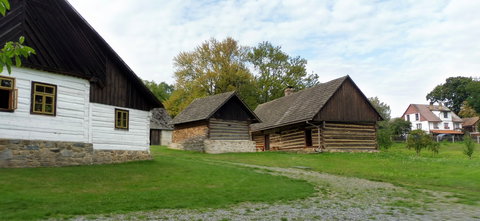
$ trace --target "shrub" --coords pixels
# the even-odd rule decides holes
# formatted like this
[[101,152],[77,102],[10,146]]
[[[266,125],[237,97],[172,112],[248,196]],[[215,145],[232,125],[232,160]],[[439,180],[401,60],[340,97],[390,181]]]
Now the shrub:
[[466,155],[471,159],[475,148],[475,144],[473,140],[470,135],[471,134],[465,134],[464,137],[464,144],[465,146],[463,151],[465,155]]
[[439,151],[440,146],[438,142],[433,141],[432,137],[422,130],[412,130],[407,139],[407,146],[405,146],[409,149],[413,149],[416,151],[417,155],[419,155],[422,149],[428,149],[432,151],[433,153],[437,154]]
[[393,143],[391,139],[392,134],[391,131],[391,130],[385,128],[383,129],[379,129],[377,132],[376,136],[378,144],[382,149],[387,149],[391,147]]

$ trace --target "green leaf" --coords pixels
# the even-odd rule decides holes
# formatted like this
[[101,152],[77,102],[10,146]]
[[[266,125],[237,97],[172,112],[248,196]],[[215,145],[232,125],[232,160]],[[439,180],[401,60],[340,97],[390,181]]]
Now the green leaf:
[[19,41],[20,44],[23,44],[25,40],[25,37],[24,36],[20,36]]
[[15,59],[16,67],[20,67],[21,65],[21,60],[19,56],[15,56]]
[[6,65],[8,73],[11,74],[11,64],[9,64],[7,63]]

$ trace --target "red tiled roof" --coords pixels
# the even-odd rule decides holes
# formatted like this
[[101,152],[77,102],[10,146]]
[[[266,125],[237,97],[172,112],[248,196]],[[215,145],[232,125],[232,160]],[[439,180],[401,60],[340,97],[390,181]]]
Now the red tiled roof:
[[415,104],[414,104],[410,104],[409,108],[407,110],[404,114],[403,117],[406,114],[420,113],[420,120],[422,121],[437,122],[442,122],[442,120],[431,111],[447,111],[451,113],[453,122],[462,122],[464,121],[453,112],[448,109],[447,107],[438,105]]
[[463,132],[462,131],[450,130],[432,130],[429,132],[437,134],[463,134]]

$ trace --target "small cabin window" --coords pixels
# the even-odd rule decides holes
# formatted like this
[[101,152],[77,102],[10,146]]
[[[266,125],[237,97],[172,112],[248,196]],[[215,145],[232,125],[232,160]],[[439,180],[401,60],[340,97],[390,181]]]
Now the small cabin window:
[[418,121],[419,121],[419,114],[417,114],[419,113],[415,114],[415,120]]
[[129,125],[129,112],[128,110],[116,109],[115,110],[115,128],[120,129],[127,129],[128,131]]
[[17,108],[18,92],[16,88],[15,90],[15,79],[13,78],[6,77],[0,76],[0,111],[8,111],[12,112]]
[[50,115],[55,116],[56,112],[56,105],[57,87],[56,85],[46,84],[47,83],[32,82],[32,94],[31,109],[31,113],[35,114]]

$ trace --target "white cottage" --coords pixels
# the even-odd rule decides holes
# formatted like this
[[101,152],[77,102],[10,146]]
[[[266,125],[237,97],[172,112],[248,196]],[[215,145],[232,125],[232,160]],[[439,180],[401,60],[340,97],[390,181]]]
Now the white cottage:
[[441,104],[437,105],[432,104],[428,105],[422,104],[410,104],[405,112],[402,117],[405,120],[411,122],[412,126],[412,130],[420,129],[432,134],[453,134],[451,135],[459,134],[463,134],[462,130],[462,122],[464,121],[448,108]]
[[150,159],[149,145],[150,123],[150,109],[163,107],[162,103],[149,91],[135,74],[100,36],[74,9],[66,0],[11,0],[12,8],[5,17],[0,17],[0,44],[26,36],[25,44],[35,49],[37,54],[23,60],[23,68],[14,68],[11,74],[4,72],[0,74],[0,167],[22,167],[55,166],[109,163]]

